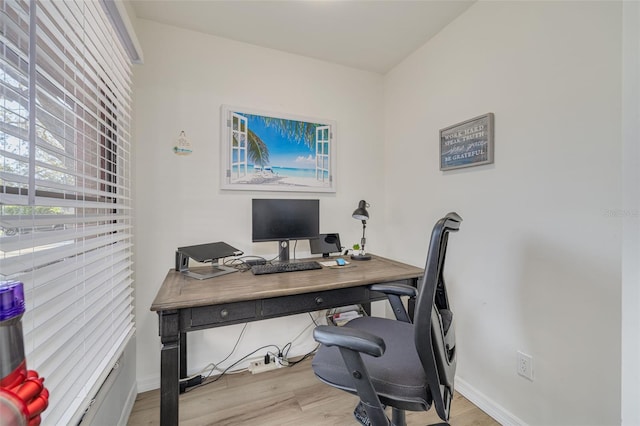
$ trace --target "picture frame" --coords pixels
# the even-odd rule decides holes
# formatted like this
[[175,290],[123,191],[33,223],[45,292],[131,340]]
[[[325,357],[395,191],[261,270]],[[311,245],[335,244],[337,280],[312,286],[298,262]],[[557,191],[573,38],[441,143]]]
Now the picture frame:
[[494,113],[488,113],[453,125],[440,130],[440,170],[444,171],[482,165],[494,163]]
[[226,105],[221,106],[221,189],[228,190],[310,192],[336,192],[336,121]]

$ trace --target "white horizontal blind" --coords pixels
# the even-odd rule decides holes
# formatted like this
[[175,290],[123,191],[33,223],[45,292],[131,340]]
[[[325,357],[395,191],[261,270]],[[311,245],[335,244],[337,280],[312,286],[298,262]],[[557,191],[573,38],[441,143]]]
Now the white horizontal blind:
[[129,60],[99,1],[64,1],[0,0],[0,81],[0,278],[21,280],[25,285],[26,312],[23,320],[27,365],[41,374],[51,394],[49,407],[42,416],[46,425],[75,423],[133,332],[132,295],[132,247],[130,133],[131,76]]

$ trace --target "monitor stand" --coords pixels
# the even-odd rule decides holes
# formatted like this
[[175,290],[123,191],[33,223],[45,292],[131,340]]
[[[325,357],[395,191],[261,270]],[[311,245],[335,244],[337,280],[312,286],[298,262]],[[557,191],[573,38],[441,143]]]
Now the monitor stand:
[[239,271],[234,268],[220,265],[216,258],[215,262],[212,260],[210,266],[204,266],[189,268],[189,262],[190,256],[180,249],[176,251],[176,264],[175,269],[183,274],[195,279],[202,280],[211,278],[235,272]]
[[209,266],[193,267],[181,272],[185,275],[195,279],[202,280],[211,278],[231,273],[237,271],[237,269],[221,265],[216,263]]
[[279,242],[279,257],[278,262],[281,263],[288,263],[290,260],[290,250],[289,243],[291,243],[287,240],[282,240],[280,241]]

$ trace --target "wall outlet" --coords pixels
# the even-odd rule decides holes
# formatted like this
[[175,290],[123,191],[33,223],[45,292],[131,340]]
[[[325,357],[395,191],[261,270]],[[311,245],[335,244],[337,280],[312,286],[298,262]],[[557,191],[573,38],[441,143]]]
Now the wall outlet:
[[252,374],[256,374],[276,369],[281,367],[281,364],[279,363],[272,357],[270,362],[266,365],[264,357],[259,358],[254,358],[249,360],[249,364],[248,369]]
[[533,381],[533,360],[532,356],[524,353],[520,351],[517,351],[517,361],[516,370],[517,374],[526,378],[531,381]]

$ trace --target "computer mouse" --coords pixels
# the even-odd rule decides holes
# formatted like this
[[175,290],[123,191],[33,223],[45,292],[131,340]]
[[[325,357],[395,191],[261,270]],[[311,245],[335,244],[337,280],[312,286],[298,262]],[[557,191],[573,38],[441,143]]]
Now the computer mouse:
[[336,260],[336,264],[339,266],[345,266],[346,263],[344,259],[342,258],[337,258]]

